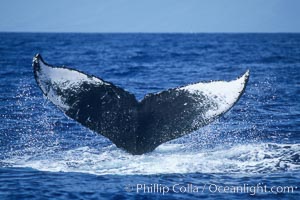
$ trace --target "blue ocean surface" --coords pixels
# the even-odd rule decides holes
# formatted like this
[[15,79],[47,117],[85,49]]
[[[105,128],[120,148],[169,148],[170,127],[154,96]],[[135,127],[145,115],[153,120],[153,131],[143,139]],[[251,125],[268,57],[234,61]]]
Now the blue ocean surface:
[[[0,199],[168,199],[247,199],[251,198],[268,199],[300,199],[300,34],[81,34],[59,33],[0,33]],[[142,155],[131,155],[113,145],[108,139],[87,129],[65,115],[43,96],[34,79],[32,65],[32,58],[36,53],[41,53],[46,62],[58,66],[64,65],[96,76],[113,83],[136,95],[140,100],[148,93],[155,93],[166,89],[201,81],[220,80],[233,80],[250,68],[250,79],[244,94],[239,101],[230,111],[213,123],[193,133],[161,145],[155,151]]]

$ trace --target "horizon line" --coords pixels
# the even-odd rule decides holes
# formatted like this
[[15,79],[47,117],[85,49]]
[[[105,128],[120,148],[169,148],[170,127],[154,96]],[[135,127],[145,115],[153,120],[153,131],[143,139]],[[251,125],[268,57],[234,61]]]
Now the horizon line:
[[65,31],[61,32],[53,31],[0,31],[0,33],[28,33],[47,34],[56,34],[60,33],[61,34],[300,34],[300,32],[290,32],[286,31],[270,32],[254,32],[256,31],[250,32],[225,32],[186,32],[182,31],[178,32],[134,32],[136,31],[128,32],[111,32],[107,31],[97,32],[83,32],[77,31],[79,32]]

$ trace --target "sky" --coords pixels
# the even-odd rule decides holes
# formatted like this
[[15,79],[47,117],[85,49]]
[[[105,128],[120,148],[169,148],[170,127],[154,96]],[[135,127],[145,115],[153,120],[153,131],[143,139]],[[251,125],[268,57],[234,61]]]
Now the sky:
[[0,32],[183,32],[188,33],[207,32],[300,32],[300,0],[47,0],[0,0]]

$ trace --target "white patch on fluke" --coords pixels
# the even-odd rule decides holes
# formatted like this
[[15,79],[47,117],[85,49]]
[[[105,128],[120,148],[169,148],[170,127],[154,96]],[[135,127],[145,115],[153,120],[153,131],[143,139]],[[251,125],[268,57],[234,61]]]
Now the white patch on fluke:
[[185,90],[192,94],[201,94],[206,96],[215,106],[204,114],[208,118],[210,118],[219,115],[225,112],[231,108],[238,99],[239,97],[246,85],[247,79],[249,75],[249,69],[244,75],[237,79],[232,81],[226,82],[228,81],[216,81],[205,83],[199,83],[188,85],[177,89],[181,90]]
[[53,83],[59,84],[62,88],[66,88],[78,85],[83,82],[87,82],[91,84],[108,84],[97,78],[92,76],[88,76],[82,73],[72,70],[65,68],[53,67],[49,67],[46,65],[40,60],[39,61],[40,66],[42,71],[41,75],[46,78],[51,80],[52,84]]
[[[93,76],[88,76],[75,70],[71,70],[66,68],[52,67],[48,66],[39,59],[38,59],[40,70],[36,72],[38,76],[38,81],[41,88],[46,96],[56,105],[63,110],[68,110],[69,106],[65,103],[65,99],[57,93],[58,88],[62,93],[66,90],[75,90],[79,89],[82,84],[85,83],[97,85],[109,85],[109,84]],[[34,58],[35,63],[37,60],[37,58]]]

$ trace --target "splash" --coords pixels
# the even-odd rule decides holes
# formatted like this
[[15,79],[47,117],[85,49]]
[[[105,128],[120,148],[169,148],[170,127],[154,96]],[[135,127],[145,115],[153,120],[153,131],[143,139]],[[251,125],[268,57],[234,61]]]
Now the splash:
[[300,148],[300,144],[284,144],[262,143],[258,144],[237,145],[231,148],[207,150],[200,150],[190,149],[181,144],[164,144],[159,147],[153,152],[139,156],[135,156],[128,154],[112,145],[99,150],[88,146],[59,152],[47,153],[47,157],[42,155],[15,157],[4,161],[9,165],[15,167],[29,167],[38,170],[56,172],[77,172],[94,174],[99,175],[109,174],[128,175],[170,174],[175,173],[269,173],[281,171],[289,171],[300,170],[300,160],[299,156]]

